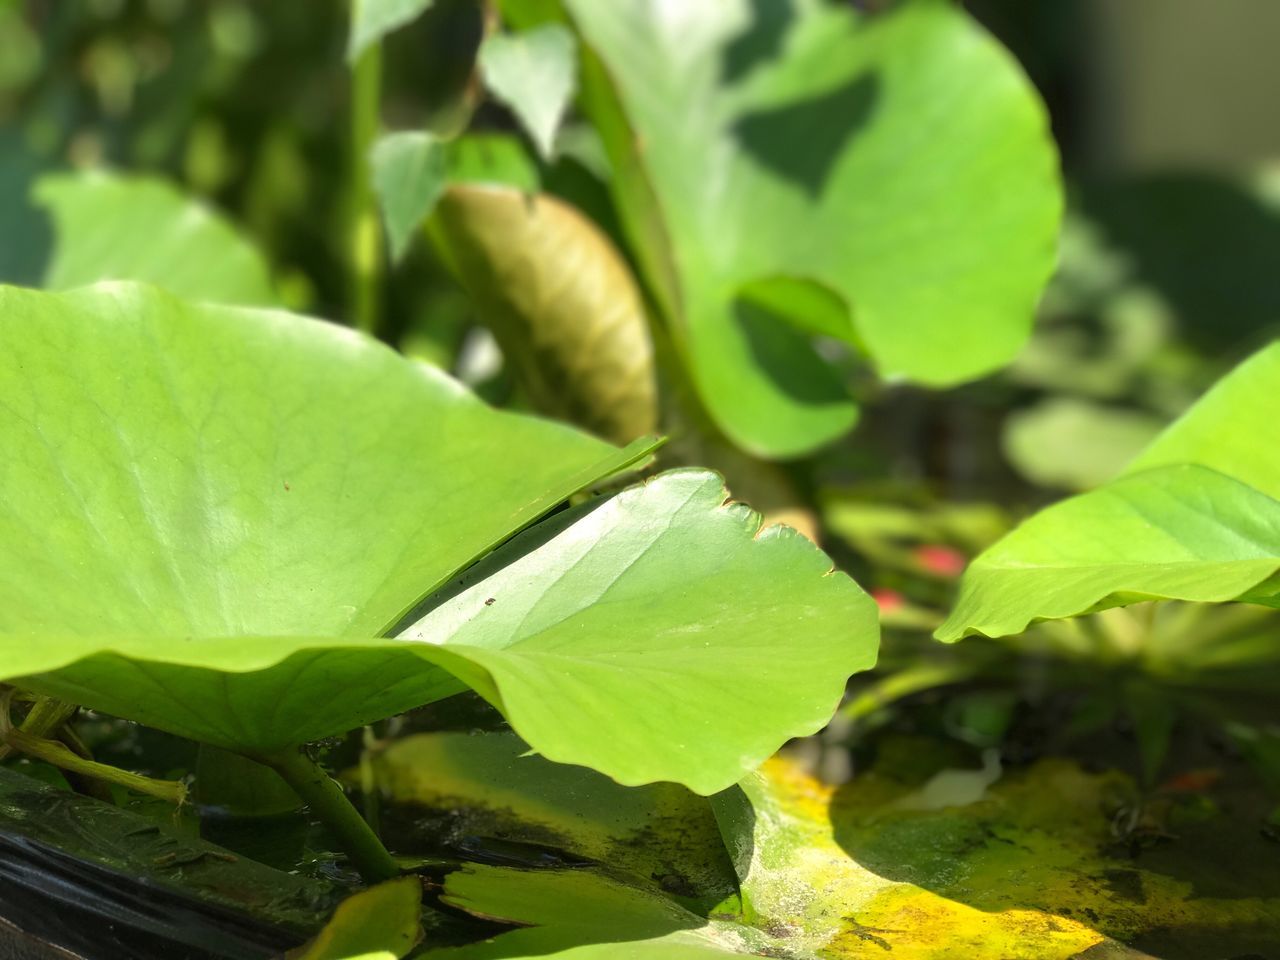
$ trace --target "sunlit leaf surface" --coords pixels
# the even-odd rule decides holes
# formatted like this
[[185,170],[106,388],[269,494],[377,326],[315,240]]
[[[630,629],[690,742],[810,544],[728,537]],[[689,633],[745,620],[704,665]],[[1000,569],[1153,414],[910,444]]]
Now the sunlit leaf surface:
[[[550,759],[591,766],[627,783],[674,779],[704,793],[723,789],[791,738],[821,728],[839,701],[846,678],[874,661],[878,633],[870,600],[809,541],[779,527],[760,532],[758,515],[726,501],[721,479],[703,471],[675,471],[537,528],[474,568],[427,605],[401,640],[386,637],[423,600],[496,545],[574,492],[646,456],[650,440],[619,450],[561,425],[489,409],[446,377],[345,330],[287,314],[185,304],[150,287],[111,285],[58,296],[11,289],[0,292],[0,438],[7,455],[0,477],[0,660],[4,680],[253,756],[334,734],[471,686],[497,706],[526,740]],[[768,686],[755,681],[782,661],[790,667]]]
[[1280,345],[1271,345],[1237,368],[1142,452],[1117,480],[1039,512],[977,558],[967,570],[954,612],[937,634],[950,641],[975,632],[995,636],[1020,632],[1033,620],[1073,616],[1097,608],[1157,598],[1217,602],[1246,599],[1275,605],[1279,586],[1271,580],[1280,565],[1280,455],[1267,438],[1280,414]]

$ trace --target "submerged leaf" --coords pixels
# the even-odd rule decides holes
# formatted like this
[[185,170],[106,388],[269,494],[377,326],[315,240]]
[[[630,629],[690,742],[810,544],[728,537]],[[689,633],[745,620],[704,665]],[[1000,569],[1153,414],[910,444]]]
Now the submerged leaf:
[[556,134],[576,90],[577,56],[574,35],[559,24],[548,24],[532,30],[516,34],[493,34],[486,39],[480,49],[479,62],[485,83],[494,96],[510,107],[528,133],[542,156],[547,159],[553,155]]
[[[446,878],[445,901],[475,914],[521,925],[482,943],[426,954],[439,960],[537,957],[608,958],[762,956],[801,959],[883,956],[913,960],[1008,960],[1070,960],[1082,956],[1132,957],[1182,955],[1163,946],[1214,944],[1219,953],[1246,954],[1274,941],[1280,929],[1280,882],[1254,826],[1211,813],[1202,825],[1183,824],[1186,840],[1172,840],[1136,859],[1114,839],[1115,820],[1140,794],[1120,773],[1087,774],[1070,762],[1051,759],[992,781],[993,769],[979,775],[988,790],[950,797],[946,805],[926,801],[937,790],[896,768],[917,767],[928,742],[882,743],[878,764],[838,791],[819,784],[784,761],[772,761],[742,786],[711,798],[740,874],[745,912],[728,903],[695,911],[664,897],[617,856],[607,843],[609,824],[625,845],[647,802],[615,784],[582,782],[548,790],[532,772],[509,784],[486,784],[463,760],[464,736],[448,749],[445,784],[436,789],[409,775],[471,826],[495,815],[506,828],[523,818],[530,836],[542,832],[544,843],[594,861],[563,869],[516,870],[471,865]],[[679,844],[669,824],[653,837],[658,853]],[[1213,836],[1222,836],[1231,854],[1210,853]]]
[[951,3],[915,0],[874,16],[858,15],[846,4],[798,3],[663,3],[656,0],[565,0],[585,43],[583,108],[602,132],[614,172],[613,189],[638,258],[690,365],[703,401],[728,437],[753,453],[781,457],[803,454],[842,434],[852,424],[853,404],[786,314],[745,310],[737,291],[766,277],[801,276],[827,286],[851,307],[853,343],[864,346],[883,373],[942,386],[981,375],[1010,360],[1028,335],[1037,298],[1053,267],[1061,191],[1043,106],[1012,58]]
[[[119,285],[59,295],[0,289],[0,442],[7,454],[0,480],[0,679],[256,757],[337,733],[471,686],[504,712],[519,735],[550,759],[591,766],[625,783],[672,779],[705,793],[725,788],[791,736],[812,733],[831,716],[849,674],[874,662],[877,624],[870,600],[807,540],[777,527],[758,534],[759,518],[743,506],[727,505],[720,478],[700,471],[675,471],[524,535],[446,590],[402,640],[384,637],[413,607],[498,543],[574,492],[646,456],[651,440],[620,451],[561,425],[490,410],[448,378],[352,333],[296,316],[184,304],[151,288]],[[776,685],[754,682],[784,660],[791,668]]]
[[108,280],[134,280],[159,284],[176,295],[192,299],[257,306],[278,305],[264,257],[224,219],[202,203],[184,195],[171,184],[159,178],[120,175],[97,171],[88,173],[47,175],[37,182],[34,193],[37,202],[51,212],[57,233],[54,254],[47,268],[44,285],[52,289],[65,289]]
[[490,326],[537,409],[578,424],[616,442],[653,432],[658,418],[653,351],[641,294],[625,261],[603,233],[575,209],[550,195],[529,196],[516,189],[494,186],[456,185],[447,190],[432,226],[450,264],[476,304],[482,321]]
[[371,156],[372,176],[390,239],[393,260],[401,258],[417,230],[431,213],[446,185],[446,145],[432,134],[417,132],[400,132],[383,136],[374,146]]
[[661,897],[589,872],[524,871],[484,866],[471,866],[448,877],[443,902],[481,917],[505,920],[525,927],[473,945],[429,952],[423,956],[437,960],[519,960],[536,957],[569,957],[578,960],[719,960],[729,956],[760,956],[759,949],[770,942],[763,934],[730,924],[710,922]]
[[[1135,786],[1119,773],[1088,774],[1067,761],[1047,760],[998,780],[978,801],[942,809],[922,808],[917,787],[877,768],[835,792],[777,761],[743,782],[745,796],[727,792],[714,799],[730,849],[736,852],[744,897],[764,929],[789,931],[788,947],[794,951],[814,950],[829,958],[890,955],[901,960],[939,960],[959,956],[981,959],[1067,960],[1081,955],[1134,956],[1116,941],[1156,950],[1164,943],[1205,942],[1245,954],[1280,935],[1280,884],[1242,893],[1215,892],[1222,879],[1243,866],[1230,857],[1203,856],[1198,838],[1182,851],[1135,861],[1125,849],[1114,847],[1113,814],[1138,796]],[[1248,825],[1230,831],[1232,844],[1255,834]],[[1249,875],[1272,874],[1263,858]],[[922,745],[914,741],[901,746],[914,756]]]
[[1022,632],[1033,620],[1069,617],[1100,608],[1153,599],[1221,602],[1242,599],[1276,606],[1280,584],[1272,580],[1280,565],[1280,459],[1271,443],[1263,442],[1280,412],[1280,346],[1269,346],[1231,373],[1139,455],[1120,479],[1041,511],[980,555],[966,571],[956,608],[936,634],[948,642],[973,633],[997,636]]
[[607,863],[617,876],[626,875],[629,882],[670,896],[689,907],[708,911],[736,898],[737,883],[708,800],[670,782],[625,789],[594,771],[552,762],[530,753],[526,743],[508,733],[477,735],[450,733],[415,735],[395,742],[370,758],[374,783],[384,798],[415,821],[426,811],[448,818],[441,835],[474,838],[483,852],[486,843],[497,843],[497,849],[527,847],[547,858]]

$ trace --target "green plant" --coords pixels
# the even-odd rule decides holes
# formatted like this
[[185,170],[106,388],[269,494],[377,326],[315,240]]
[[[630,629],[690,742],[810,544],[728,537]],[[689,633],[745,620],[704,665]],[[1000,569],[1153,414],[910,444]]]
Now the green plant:
[[[748,509],[727,505],[720,480],[702,471],[675,472],[553,519],[473,565],[565,498],[645,457],[652,441],[618,450],[568,428],[487,409],[449,379],[335,328],[287,315],[186,304],[149,287],[120,285],[61,295],[4,290],[0,313],[4,341],[3,610],[3,678],[24,689],[102,710],[249,756],[273,767],[340,831],[362,871],[378,877],[394,870],[335,786],[298,751],[301,745],[472,687],[499,708],[541,754],[594,767],[630,784],[672,778],[708,794],[731,784],[788,738],[817,730],[835,706],[848,674],[873,662],[876,630],[870,602],[805,539],[780,527],[765,530]],[[769,690],[750,681],[784,657],[796,667]]]
[[[760,6],[729,2],[677,10],[644,0],[606,6],[590,3],[504,4],[501,11],[520,33],[490,33],[480,49],[481,76],[522,121],[545,158],[568,99],[575,62],[580,62],[579,105],[591,128],[571,147],[605,182],[654,318],[668,380],[689,382],[674,417],[756,456],[789,459],[808,454],[848,431],[858,408],[846,382],[849,350],[887,376],[941,386],[968,380],[1006,363],[1026,337],[1034,305],[1052,267],[1060,198],[1054,154],[1038,99],[1005,53],[950,4],[920,0],[874,18],[812,2]],[[505,165],[454,170],[454,186],[443,189],[446,166],[430,158],[456,148],[432,134],[416,134],[416,157],[384,147],[383,207],[398,249],[410,222],[424,218],[438,195],[445,199],[430,233],[511,357],[551,342],[591,343],[589,333],[569,323],[562,308],[520,288],[560,290],[583,263],[606,262],[597,272],[629,273],[606,244],[555,234],[556,247],[539,227],[510,229],[523,207],[532,224],[556,201],[522,204],[528,176]],[[515,368],[536,407],[550,410],[545,383],[556,365],[531,373],[526,364]],[[516,265],[544,260],[538,284]],[[633,379],[643,381],[647,370],[639,354]],[[836,343],[847,359],[832,363]],[[588,388],[570,376],[568,390]],[[550,252],[573,251],[559,263]]]
[[1174,599],[1204,602],[1247,601],[1276,606],[1277,585],[1273,578],[1280,566],[1280,503],[1280,458],[1273,446],[1261,441],[1277,416],[1276,399],[1280,394],[1280,348],[1271,345],[1240,366],[1146,448],[1115,481],[1049,508],[1029,520],[980,555],[965,574],[956,608],[938,631],[938,638],[952,641],[971,633],[1000,636],[1019,632],[1034,620],[1060,618],[1145,600]]

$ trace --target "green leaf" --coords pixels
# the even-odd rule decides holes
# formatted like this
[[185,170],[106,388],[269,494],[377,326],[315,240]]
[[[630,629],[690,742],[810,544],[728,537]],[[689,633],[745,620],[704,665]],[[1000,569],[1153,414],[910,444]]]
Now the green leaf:
[[555,136],[577,88],[577,56],[574,35],[559,24],[549,24],[520,34],[497,33],[486,38],[480,49],[479,62],[486,86],[496,98],[511,108],[544,158],[549,158],[554,154]]
[[669,471],[608,501],[552,539],[455,596],[403,634],[410,639],[448,638],[442,650],[463,653],[469,663],[449,668],[500,707],[518,734],[549,760],[589,766],[628,786],[671,779],[705,795],[726,788],[792,737],[807,735],[823,727],[841,698],[848,675],[873,665],[878,644],[875,605],[806,538],[788,527],[760,528],[760,516],[740,504],[727,504],[721,478],[700,470]]
[[352,0],[352,21],[348,40],[347,57],[349,62],[354,62],[370,46],[381,41],[384,36],[411,22],[434,5],[434,0]]
[[643,299],[631,271],[609,239],[576,209],[549,195],[528,196],[519,190],[493,186],[453,186],[442,199],[432,229],[451,266],[476,305],[481,320],[493,330],[506,358],[537,409],[591,430],[608,439],[621,442],[654,431],[657,421],[657,393],[653,351]]
[[[645,445],[623,452],[558,425],[491,411],[448,378],[339,328],[284,314],[188,305],[150,287],[115,285],[59,295],[0,289],[0,443],[7,453],[0,481],[1,638],[7,675],[51,672],[47,684],[76,689],[79,702],[111,704],[116,712],[235,750],[340,731],[389,699],[378,690],[379,657],[362,661],[359,648],[390,629],[422,598],[479,556],[577,490],[643,456]],[[349,681],[315,679],[344,688],[336,704],[317,712],[312,688],[270,701],[292,672],[325,657],[318,651],[278,670],[241,676],[248,702],[219,701],[220,670],[261,671],[308,647],[306,636],[325,638],[311,645],[355,671]],[[172,677],[191,676],[206,700],[155,682],[142,665],[103,651],[113,649],[169,663]],[[459,684],[438,671],[413,681],[427,693]]]
[[1129,465],[1129,473],[1172,464],[1194,463],[1211,468],[1236,479],[1275,499],[1280,499],[1280,445],[1263,440],[1274,434],[1276,424],[1280,419],[1280,342],[1276,342],[1258,352],[1237,367],[1204,395],[1195,405],[1166,430]]
[[410,876],[383,883],[349,897],[338,907],[333,916],[317,937],[299,951],[290,953],[285,960],[402,960],[422,938],[421,918],[422,882],[417,876]]
[[954,611],[936,635],[947,642],[975,633],[996,636],[1021,632],[1034,620],[1060,618],[1142,600],[1175,599],[1204,602],[1246,600],[1276,605],[1280,584],[1271,580],[1280,566],[1280,453],[1260,439],[1269,435],[1280,410],[1280,346],[1267,347],[1231,373],[1139,455],[1120,479],[1039,512],[979,556],[966,571]]
[[776,311],[756,318],[742,310],[737,292],[760,279],[790,275],[822,283],[852,307],[852,343],[864,346],[884,374],[942,386],[979,376],[1009,361],[1027,337],[1039,293],[1053,268],[1061,199],[1057,163],[1040,101],[1012,58],[951,3],[914,0],[877,16],[859,16],[846,4],[660,3],[655,0],[565,0],[585,43],[583,108],[599,128],[610,153],[619,208],[647,278],[681,345],[707,407],[731,439],[754,453],[775,456],[801,455],[844,433],[853,421],[853,407],[833,372],[820,379],[822,362]]
[[53,257],[47,268],[44,283],[49,289],[66,289],[107,280],[138,280],[157,284],[184,298],[258,306],[278,305],[264,257],[223,218],[201,202],[189,198],[163,179],[98,172],[46,175],[35,184],[35,201],[47,208],[55,221],[56,239]]
[[[495,704],[529,745],[552,760],[591,766],[626,784],[674,779],[704,794],[725,788],[787,740],[821,728],[838,703],[848,674],[871,665],[877,644],[874,604],[818,550],[793,530],[766,529],[746,507],[727,506],[720,478],[701,471],[675,471],[523,535],[448,588],[402,640],[384,637],[415,605],[499,542],[577,490],[646,456],[651,441],[621,451],[560,425],[489,410],[447,378],[349,332],[289,315],[185,304],[151,288],[120,285],[59,295],[5,289],[0,296],[0,390],[5,468],[0,474],[0,679],[256,757],[329,735],[471,687]],[[757,680],[785,660],[788,672],[767,686]]]
[[384,136],[377,141],[371,152],[372,177],[389,235],[393,260],[399,260],[406,251],[413,236],[434,208],[446,185],[446,146],[431,133],[399,132]]

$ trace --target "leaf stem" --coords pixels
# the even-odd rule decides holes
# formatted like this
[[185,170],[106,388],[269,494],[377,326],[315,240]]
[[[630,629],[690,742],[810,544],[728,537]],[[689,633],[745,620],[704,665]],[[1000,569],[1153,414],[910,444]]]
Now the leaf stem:
[[379,839],[346,796],[341,786],[300,749],[295,748],[253,758],[274,768],[310,807],[313,813],[327,826],[364,879],[372,884],[397,877],[401,871]]
[[382,262],[382,232],[371,178],[370,153],[378,132],[382,66],[381,42],[371,44],[362,52],[353,67],[351,94],[351,124],[349,258],[350,307],[355,327],[376,337],[379,325],[379,290]]
[[[77,705],[68,703],[51,697],[40,696],[31,707],[19,728],[24,733],[39,739],[47,738],[71,719],[79,709]],[[15,746],[6,742],[0,742],[0,760],[4,760],[14,752]],[[7,702],[4,721],[7,725]]]
[[73,774],[116,785],[178,805],[185,802],[187,791],[183,782],[157,780],[83,758],[62,742],[42,739],[18,729],[11,729],[3,735],[5,743],[26,755],[43,761]]

